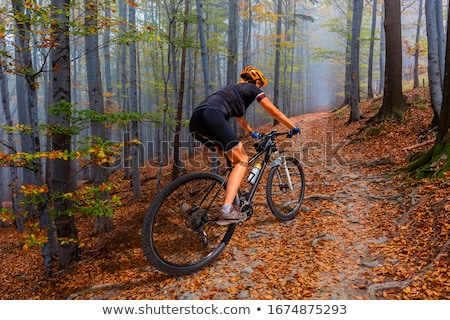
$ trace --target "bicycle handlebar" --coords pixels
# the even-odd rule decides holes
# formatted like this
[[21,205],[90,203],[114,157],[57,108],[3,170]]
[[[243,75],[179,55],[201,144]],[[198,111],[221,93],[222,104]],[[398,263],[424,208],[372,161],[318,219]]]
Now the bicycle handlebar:
[[283,132],[279,132],[278,134],[277,130],[273,130],[268,133],[264,133],[259,136],[261,136],[260,140],[265,137],[270,136],[268,137],[273,137],[283,135],[288,135],[289,133],[289,131]]

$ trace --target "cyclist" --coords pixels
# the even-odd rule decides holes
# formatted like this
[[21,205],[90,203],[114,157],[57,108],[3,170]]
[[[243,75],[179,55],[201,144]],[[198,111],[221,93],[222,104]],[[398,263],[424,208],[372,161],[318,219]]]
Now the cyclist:
[[254,138],[258,138],[260,134],[252,130],[244,117],[247,109],[255,99],[270,115],[289,129],[289,135],[299,134],[300,130],[267,98],[261,88],[267,85],[267,80],[259,69],[248,65],[241,72],[240,78],[237,84],[228,85],[209,96],[195,108],[190,120],[190,130],[194,138],[212,150],[220,153],[225,152],[232,163],[233,168],[229,176],[225,192],[224,202],[217,222],[220,226],[245,220],[247,215],[239,211],[233,204],[234,199],[245,175],[249,159],[240,140],[228,122],[229,118],[235,118],[241,127]]

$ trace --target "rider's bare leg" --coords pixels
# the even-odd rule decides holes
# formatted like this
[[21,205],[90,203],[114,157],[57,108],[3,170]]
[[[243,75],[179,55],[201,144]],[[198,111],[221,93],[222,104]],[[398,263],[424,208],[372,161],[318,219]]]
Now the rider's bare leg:
[[234,147],[230,151],[226,152],[228,157],[233,164],[233,168],[229,176],[225,193],[224,205],[231,205],[234,201],[238,190],[245,175],[248,164],[249,159],[245,151],[241,142]]

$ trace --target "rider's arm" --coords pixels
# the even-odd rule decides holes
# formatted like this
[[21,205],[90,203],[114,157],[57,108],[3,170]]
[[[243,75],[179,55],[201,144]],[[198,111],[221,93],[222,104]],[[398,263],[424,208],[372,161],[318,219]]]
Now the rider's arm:
[[252,129],[245,119],[244,117],[237,117],[235,118],[238,123],[247,133],[251,134],[253,132]]
[[280,122],[284,125],[290,130],[293,130],[295,127],[289,119],[266,97],[263,97],[259,102],[262,107],[274,118]]

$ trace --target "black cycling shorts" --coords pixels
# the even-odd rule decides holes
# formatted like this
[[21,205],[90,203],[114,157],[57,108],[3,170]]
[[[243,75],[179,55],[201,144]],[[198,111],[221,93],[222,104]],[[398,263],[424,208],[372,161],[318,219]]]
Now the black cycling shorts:
[[222,150],[227,152],[237,145],[240,141],[236,134],[226,119],[225,114],[219,110],[207,108],[194,111],[190,120],[190,130],[196,140],[197,140],[212,150],[215,150],[215,146],[217,146]]

